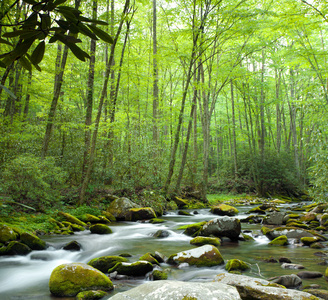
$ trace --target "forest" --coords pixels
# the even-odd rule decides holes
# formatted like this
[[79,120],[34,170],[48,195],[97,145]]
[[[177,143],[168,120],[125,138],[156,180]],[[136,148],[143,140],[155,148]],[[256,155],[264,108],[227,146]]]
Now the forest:
[[186,193],[206,202],[206,193],[251,193],[265,197],[271,197],[278,194],[296,198],[306,193],[321,201],[327,200],[327,185],[328,164],[327,158],[328,58],[327,42],[328,2],[321,0],[181,0],[127,0],[123,1],[107,0],[3,0],[0,7],[0,200],[17,202],[38,209],[50,207],[62,202],[81,205],[92,201],[93,195],[101,191],[108,191],[121,195],[134,195],[150,189],[166,196]]

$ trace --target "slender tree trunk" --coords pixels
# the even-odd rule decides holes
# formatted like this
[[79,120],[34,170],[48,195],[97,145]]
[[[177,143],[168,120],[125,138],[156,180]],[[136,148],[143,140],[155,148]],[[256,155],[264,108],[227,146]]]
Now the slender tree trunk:
[[233,82],[234,81],[230,80],[231,97],[232,115],[232,131],[233,145],[233,149],[234,167],[234,176],[236,180],[238,176],[237,153],[236,138],[236,129],[235,112],[234,95],[234,91]]
[[24,109],[23,116],[23,121],[25,122],[27,119],[28,114],[29,110],[30,96],[30,89],[32,82],[32,72],[29,72],[28,79],[28,88],[26,96]]

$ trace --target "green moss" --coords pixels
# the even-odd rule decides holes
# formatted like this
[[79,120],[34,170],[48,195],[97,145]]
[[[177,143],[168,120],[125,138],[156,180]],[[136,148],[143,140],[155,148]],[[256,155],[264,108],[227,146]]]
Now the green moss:
[[187,295],[186,295],[180,300],[198,300],[198,298]]
[[20,237],[21,242],[29,247],[33,250],[42,250],[46,249],[46,243],[38,237],[32,234],[25,232],[26,233],[22,233]]
[[205,237],[201,236],[198,236],[190,240],[190,244],[198,246],[200,246],[208,244],[212,245],[217,247],[221,245],[221,241],[220,238]]
[[153,224],[157,224],[167,222],[165,220],[157,218],[154,218],[150,220],[149,223]]
[[119,262],[126,262],[128,261],[127,258],[120,256],[103,256],[101,257],[95,258],[89,261],[87,264],[101,271],[101,272],[105,273],[116,264]]
[[261,229],[261,231],[265,236],[270,230],[271,232],[271,229],[265,226],[264,225]]
[[134,276],[135,277],[139,276],[143,276],[154,269],[150,262],[142,261],[136,261],[138,262],[130,263],[125,263],[119,262],[113,267],[108,270],[108,273],[111,273],[115,271],[122,275]]
[[103,291],[84,291],[86,292],[82,292],[78,293],[75,300],[97,300],[102,298],[106,296],[107,294],[107,292]]
[[102,234],[111,234],[112,232],[112,231],[107,225],[103,224],[95,224],[91,226],[90,225],[90,229],[91,233]]
[[184,234],[188,235],[189,236],[196,236],[203,226],[203,225],[207,223],[206,221],[202,221],[204,222],[200,222],[188,225],[181,226],[177,229],[180,230],[184,230]]
[[283,236],[280,236],[276,238],[270,242],[269,241],[269,245],[276,246],[281,246],[288,245],[288,239],[286,235],[281,235]]
[[6,225],[1,225],[0,228],[0,242],[3,243],[4,243],[15,240],[19,237],[18,236],[14,230],[8,226]]
[[151,263],[152,264],[160,265],[159,264],[159,263],[154,257],[151,253],[149,253],[149,252],[145,254],[138,259],[142,261],[147,261]]
[[166,280],[168,277],[167,273],[163,271],[157,270],[154,270],[152,273],[154,282],[156,280]]
[[242,235],[246,242],[247,241],[254,241],[254,238],[251,236],[247,234],[242,233]]
[[72,215],[68,213],[62,212],[58,212],[58,216],[62,217],[65,220],[71,223],[86,227],[86,224],[77,218]]
[[301,240],[301,242],[305,245],[309,246],[314,243],[322,240],[318,237],[302,237]]
[[225,267],[226,270],[230,272],[231,271],[244,271],[250,268],[249,267],[245,262],[244,262],[238,259],[232,259],[228,261]]
[[211,211],[213,214],[222,215],[234,216],[234,215],[238,214],[238,209],[232,206],[224,204],[220,204],[211,208]]

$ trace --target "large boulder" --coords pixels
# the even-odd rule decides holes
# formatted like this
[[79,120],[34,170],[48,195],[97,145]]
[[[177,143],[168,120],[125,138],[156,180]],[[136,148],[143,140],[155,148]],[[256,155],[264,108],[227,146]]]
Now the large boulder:
[[125,292],[117,294],[110,298],[112,300],[152,300],[156,299],[167,300],[177,299],[175,300],[188,299],[207,300],[211,299],[230,300],[239,300],[241,299],[235,287],[234,287],[216,282],[207,282],[203,283],[197,282],[188,282],[164,280],[156,281],[145,283],[137,287]]
[[234,215],[238,214],[238,210],[234,207],[229,205],[224,204],[220,204],[211,208],[211,213],[216,214],[222,216],[236,216]]
[[85,223],[74,216],[70,214],[63,212],[58,212],[58,216],[62,217],[62,218],[71,223],[76,224],[81,226],[86,227],[86,223]]
[[116,271],[121,275],[125,275],[135,277],[144,276],[149,272],[153,270],[153,266],[150,262],[146,261],[139,261],[132,263],[122,262],[118,262],[115,266],[108,270],[108,274]]
[[132,208],[140,208],[139,205],[138,205],[127,198],[123,197],[122,197],[115,200],[108,206],[107,211],[107,212],[111,214],[118,220],[125,220],[126,218],[129,214],[129,210]]
[[32,251],[31,248],[24,244],[16,241],[11,241],[8,245],[6,249],[4,254],[9,255],[26,255],[30,253]]
[[42,250],[46,249],[46,242],[42,240],[38,237],[36,235],[25,232],[20,235],[20,239],[22,243],[28,246],[33,250]]
[[308,231],[303,229],[290,227],[280,227],[271,230],[267,232],[266,233],[265,235],[271,240],[273,240],[278,237],[284,235],[289,239],[291,238],[294,239],[300,239],[303,237],[314,237],[314,235]]
[[234,286],[236,287],[242,299],[263,300],[269,300],[273,299],[278,300],[320,300],[320,299],[308,293],[303,292],[295,290],[282,288],[282,287],[275,283],[270,282],[266,280],[258,278],[254,278],[242,275],[231,274],[227,273],[223,273],[218,275],[215,279],[215,281]]
[[49,287],[50,291],[54,296],[61,297],[74,297],[79,293],[83,291],[92,290],[98,290],[109,291],[113,289],[113,285],[111,281],[105,274],[94,268],[86,264],[78,263],[72,263],[68,264],[63,264],[57,267],[52,271],[49,282]]
[[263,219],[263,223],[269,225],[281,225],[285,223],[288,219],[289,218],[287,214],[283,212],[275,212],[277,211],[273,212],[268,215]]
[[0,228],[0,243],[5,243],[7,242],[16,240],[18,236],[19,235],[15,233],[14,230],[6,225],[1,225]]
[[230,238],[232,240],[237,240],[241,232],[241,229],[240,220],[235,218],[231,218],[226,216],[222,218],[213,219],[206,223],[202,228],[199,233],[199,235],[204,236],[226,237]]
[[157,217],[155,211],[150,207],[145,207],[141,208],[133,208],[129,209],[128,213],[125,220],[130,221],[147,220],[152,219]]
[[128,259],[124,257],[118,256],[103,256],[101,257],[95,258],[89,261],[87,264],[99,270],[104,273],[107,273],[108,269],[112,268],[114,266],[119,262],[128,262]]
[[199,267],[206,266],[213,266],[220,265],[224,263],[223,257],[217,248],[212,245],[205,245],[200,247],[188,250],[171,255],[168,259],[168,263],[173,264],[187,263],[190,265],[194,265]]

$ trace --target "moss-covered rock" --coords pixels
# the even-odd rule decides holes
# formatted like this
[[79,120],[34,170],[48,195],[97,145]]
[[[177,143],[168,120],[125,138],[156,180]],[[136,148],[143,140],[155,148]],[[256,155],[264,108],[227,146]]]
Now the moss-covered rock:
[[251,209],[247,212],[250,214],[254,213],[261,214],[266,214],[265,210],[264,210],[260,207],[255,207]]
[[96,291],[92,290],[90,291],[86,291],[78,293],[75,299],[76,300],[98,300],[106,296],[107,294],[107,292],[99,290]]
[[288,241],[287,236],[283,235],[281,236],[280,236],[269,242],[269,245],[276,246],[281,246],[288,245]]
[[189,203],[190,202],[186,199],[183,199],[179,197],[174,197],[173,201],[175,202],[179,209],[180,208],[187,207]]
[[178,213],[178,215],[187,216],[192,216],[192,214],[188,212],[183,210],[179,210]]
[[312,221],[316,221],[317,219],[317,214],[312,212],[308,212],[308,213],[300,217],[300,221],[302,222],[309,223]]
[[83,231],[86,229],[83,226],[75,224],[69,223],[71,222],[64,221],[63,220],[62,225],[64,225],[64,227],[69,228],[71,228],[73,232],[76,232]]
[[238,259],[232,259],[228,261],[225,267],[225,268],[228,272],[235,271],[244,271],[249,269],[250,268],[249,265],[242,261]]
[[91,226],[90,225],[90,229],[91,233],[98,234],[108,234],[112,233],[112,231],[107,225],[103,224],[95,224]]
[[261,231],[265,236],[269,231],[270,233],[271,229],[265,226],[261,227]]
[[87,226],[86,223],[85,223],[72,215],[64,212],[58,212],[58,216],[62,217],[65,220],[71,223],[86,227]]
[[168,277],[167,273],[163,271],[159,270],[154,270],[152,273],[153,279],[154,281],[159,280],[166,280]]
[[154,265],[154,264],[159,265],[159,263],[156,258],[152,254],[148,252],[148,253],[145,254],[138,259],[142,261],[147,261]]
[[83,222],[88,223],[88,222],[93,224],[97,223],[101,223],[101,219],[100,218],[95,216],[91,214],[85,214],[80,217],[80,218]]
[[61,297],[72,297],[77,295],[78,293],[89,290],[98,290],[109,291],[113,289],[113,285],[110,279],[104,274],[98,270],[88,265],[80,263],[73,263],[69,264],[63,264],[57,267],[52,271],[49,282],[49,287],[50,291],[54,296]]
[[223,257],[217,248],[212,245],[205,245],[200,247],[173,254],[168,258],[168,263],[173,264],[188,263],[189,265],[193,265],[198,267],[207,266],[213,266],[220,265],[224,263]]
[[221,239],[219,238],[206,237],[200,236],[198,236],[190,240],[190,244],[197,246],[200,246],[208,244],[212,245],[217,247],[221,245]]
[[217,218],[209,221],[200,229],[199,235],[206,236],[224,237],[228,237],[230,239],[235,241],[239,239],[238,238],[241,232],[241,227],[240,220],[236,218],[232,218],[227,216],[225,216],[221,218]]
[[20,235],[20,239],[22,243],[26,245],[33,250],[42,250],[46,249],[46,245],[45,241],[41,240],[40,238],[35,235],[30,233],[25,232]]
[[318,237],[303,237],[302,236],[301,241],[304,245],[309,246],[314,243],[321,241],[322,241],[322,239]]
[[152,219],[157,217],[155,211],[150,207],[144,207],[140,208],[130,208],[126,216],[126,220],[129,221],[147,220]]
[[116,220],[116,219],[113,214],[110,214],[112,213],[106,211],[102,211],[102,215],[111,222],[115,222]]
[[114,266],[119,262],[128,262],[128,259],[124,257],[120,256],[103,256],[101,257],[95,258],[89,261],[87,264],[95,268],[104,273],[107,273],[108,269],[112,268]]
[[165,220],[157,218],[152,218],[154,219],[149,220],[149,223],[154,224],[158,224],[166,222],[165,221]]
[[183,233],[189,236],[196,236],[197,234],[203,226],[204,225],[208,222],[204,221],[202,222],[195,223],[188,225],[184,225],[179,227],[178,230],[184,230],[184,232]]
[[138,261],[136,262],[131,263],[123,262],[119,262],[113,267],[108,270],[108,274],[109,273],[116,271],[120,274],[135,277],[144,276],[149,272],[153,270],[153,266],[150,262],[146,261]]
[[108,207],[106,211],[111,214],[118,220],[126,220],[126,219],[130,212],[128,211],[132,208],[140,208],[139,205],[138,205],[127,198],[123,197],[122,197],[113,201]]
[[312,243],[310,246],[310,248],[315,249],[322,249],[326,247],[321,243],[319,242],[314,242],[316,243]]
[[247,234],[242,233],[242,238],[243,236],[244,241],[254,241],[254,238],[251,236]]
[[82,247],[81,244],[76,241],[72,241],[63,246],[63,249],[69,251],[80,251]]
[[0,243],[5,243],[7,242],[16,240],[18,238],[18,234],[11,228],[6,225],[0,225]]
[[170,236],[170,232],[166,230],[161,230],[161,229],[157,231],[153,234],[154,239],[155,238],[165,238],[169,236]]
[[328,290],[320,289],[303,289],[302,291],[313,295],[320,298],[321,299],[328,299]]
[[32,251],[31,248],[24,244],[20,242],[15,241],[11,241],[6,248],[6,255],[26,255],[30,253]]
[[232,206],[224,204],[219,204],[219,205],[212,207],[210,211],[211,211],[211,213],[223,216],[225,215],[228,216],[234,216],[238,214],[238,209]]
[[291,220],[293,221],[287,223],[286,225],[289,227],[295,227],[304,229],[308,229],[307,230],[311,228],[308,225],[301,222],[298,222],[294,220]]

